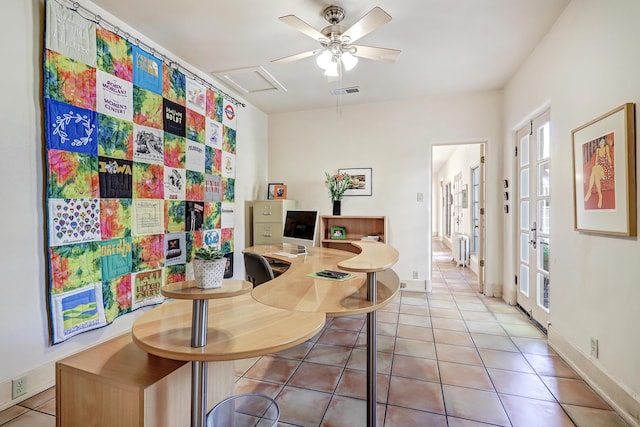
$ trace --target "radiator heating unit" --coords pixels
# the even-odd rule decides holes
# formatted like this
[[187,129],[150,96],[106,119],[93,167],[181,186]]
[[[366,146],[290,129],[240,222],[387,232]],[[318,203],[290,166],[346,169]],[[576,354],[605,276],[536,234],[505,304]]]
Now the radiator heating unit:
[[456,267],[460,266],[465,267],[469,265],[469,237],[466,235],[457,233],[453,233],[452,248],[454,260],[456,263]]

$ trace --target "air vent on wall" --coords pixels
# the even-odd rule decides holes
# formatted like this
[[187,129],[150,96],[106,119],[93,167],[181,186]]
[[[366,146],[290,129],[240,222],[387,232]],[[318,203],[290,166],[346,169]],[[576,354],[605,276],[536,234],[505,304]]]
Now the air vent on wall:
[[359,93],[360,91],[359,87],[350,87],[346,88],[339,88],[331,90],[332,95],[336,96],[339,95],[343,95]]

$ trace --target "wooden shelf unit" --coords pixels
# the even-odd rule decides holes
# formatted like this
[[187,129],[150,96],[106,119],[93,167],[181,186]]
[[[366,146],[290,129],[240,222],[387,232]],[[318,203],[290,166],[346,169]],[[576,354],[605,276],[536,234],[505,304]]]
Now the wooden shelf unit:
[[[132,342],[131,332],[120,336],[65,358],[56,362],[56,426],[61,427],[88,426],[121,427],[169,427],[189,425],[191,417],[190,405],[191,363],[166,359],[148,354]],[[207,405],[208,410],[233,393],[234,361],[209,362]]]
[[[376,235],[380,236],[380,242],[387,243],[387,223],[386,216],[321,216],[320,223],[320,243],[321,247],[345,250],[352,252],[358,252],[357,248],[349,244],[353,241],[360,241],[363,236],[372,235]],[[346,228],[346,239],[342,240],[335,239],[331,239],[330,232],[331,227],[337,226]]]

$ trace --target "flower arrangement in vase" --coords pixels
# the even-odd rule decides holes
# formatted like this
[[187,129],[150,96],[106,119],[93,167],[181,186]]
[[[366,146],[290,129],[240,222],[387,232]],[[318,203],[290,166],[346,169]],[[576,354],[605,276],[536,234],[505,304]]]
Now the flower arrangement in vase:
[[196,287],[204,289],[221,288],[226,267],[227,260],[222,251],[212,246],[206,246],[196,250],[194,254],[193,264]]
[[332,202],[333,202],[333,215],[340,215],[341,207],[341,201],[344,196],[344,194],[349,187],[351,180],[350,175],[346,173],[338,173],[331,175],[325,171],[326,182],[324,183],[327,185],[329,194]]

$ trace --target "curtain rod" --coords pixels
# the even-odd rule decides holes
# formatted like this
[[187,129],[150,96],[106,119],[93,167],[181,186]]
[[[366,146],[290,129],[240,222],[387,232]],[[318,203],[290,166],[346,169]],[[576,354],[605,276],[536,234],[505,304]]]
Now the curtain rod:
[[[189,77],[221,95],[227,98],[237,106],[247,107],[246,105],[227,93],[208,82],[184,66],[165,55],[159,52],[154,48],[134,37],[129,33],[120,29],[118,26],[106,20],[80,4],[76,1],[68,0],[54,0],[63,6],[76,13],[83,18],[110,30],[127,41],[146,50],[153,56],[163,61],[167,66],[176,68]],[[84,16],[80,12],[81,10],[91,17]],[[68,3],[66,5],[61,3]]]

